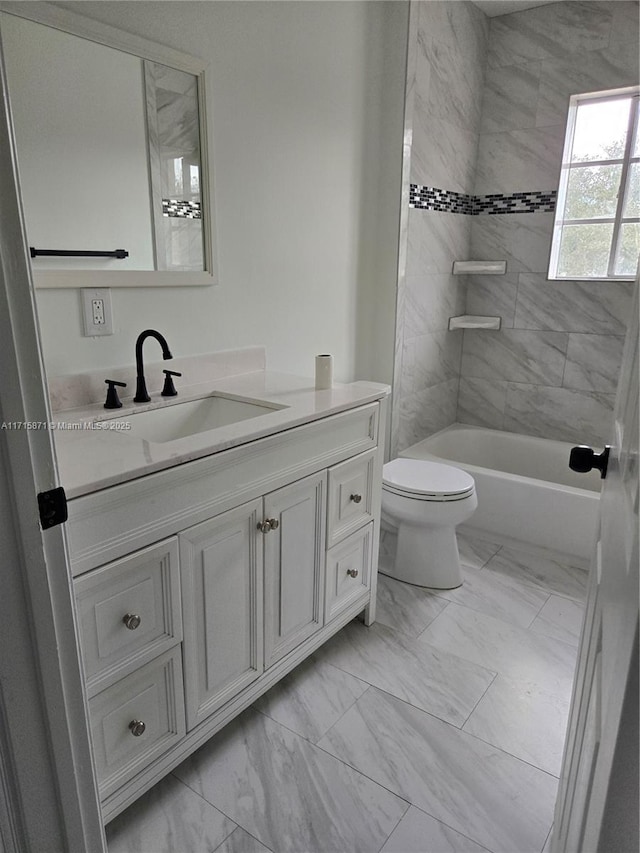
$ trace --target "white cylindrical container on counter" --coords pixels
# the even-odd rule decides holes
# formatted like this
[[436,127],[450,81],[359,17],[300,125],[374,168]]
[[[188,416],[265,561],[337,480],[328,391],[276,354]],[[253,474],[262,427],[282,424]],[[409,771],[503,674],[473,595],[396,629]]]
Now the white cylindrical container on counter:
[[333,357],[329,354],[321,354],[316,356],[315,361],[315,386],[316,390],[326,390],[332,388],[333,378]]

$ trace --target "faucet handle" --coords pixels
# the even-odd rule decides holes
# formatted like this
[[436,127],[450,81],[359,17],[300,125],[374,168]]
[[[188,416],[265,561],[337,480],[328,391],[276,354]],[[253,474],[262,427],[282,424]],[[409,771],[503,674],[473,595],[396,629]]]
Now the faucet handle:
[[122,404],[117,393],[116,387],[126,387],[126,383],[108,379],[104,381],[108,386],[107,397],[104,406],[105,409],[110,409],[121,408]]
[[179,372],[168,370],[162,370],[165,375],[164,387],[161,393],[162,396],[176,396],[177,392],[174,385],[172,377],[175,376],[181,376],[183,375]]

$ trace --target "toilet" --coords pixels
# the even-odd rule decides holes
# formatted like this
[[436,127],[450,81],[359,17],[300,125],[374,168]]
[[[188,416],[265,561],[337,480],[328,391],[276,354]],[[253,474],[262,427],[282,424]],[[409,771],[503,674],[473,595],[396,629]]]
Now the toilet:
[[398,458],[383,465],[382,506],[382,526],[397,530],[398,540],[394,566],[381,568],[381,572],[402,581],[423,587],[442,589],[451,589],[462,585],[462,580],[456,536],[456,526],[470,518],[478,505],[474,480],[467,472],[449,465],[424,460]]

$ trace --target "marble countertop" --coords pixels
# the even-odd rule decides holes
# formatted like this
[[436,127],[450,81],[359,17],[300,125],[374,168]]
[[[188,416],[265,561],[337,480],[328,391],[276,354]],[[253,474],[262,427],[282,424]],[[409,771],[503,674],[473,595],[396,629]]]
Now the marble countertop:
[[[335,384],[330,390],[316,391],[312,379],[260,370],[181,387],[176,398],[164,398],[157,392],[151,394],[151,403],[137,404],[123,399],[123,408],[106,411],[101,403],[56,412],[54,416],[54,438],[61,482],[68,500],[237,446],[306,423],[382,399],[390,392],[389,385],[361,381],[348,384]],[[166,442],[152,442],[132,434],[127,429],[114,429],[113,419],[134,424],[137,413],[208,397],[215,393],[269,402],[278,407],[269,413]]]

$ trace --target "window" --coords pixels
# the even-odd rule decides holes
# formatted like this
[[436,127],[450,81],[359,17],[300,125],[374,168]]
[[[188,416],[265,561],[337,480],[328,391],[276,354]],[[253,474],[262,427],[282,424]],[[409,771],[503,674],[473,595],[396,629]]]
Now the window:
[[579,95],[571,97],[553,236],[549,274],[549,279],[587,279],[622,280],[635,278],[640,250],[640,137],[638,128],[640,113],[640,89],[635,88],[605,94]]

